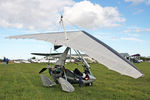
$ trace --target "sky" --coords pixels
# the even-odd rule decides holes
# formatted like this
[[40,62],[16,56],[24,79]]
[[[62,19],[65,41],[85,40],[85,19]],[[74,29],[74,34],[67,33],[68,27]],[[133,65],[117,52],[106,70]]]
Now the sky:
[[28,59],[34,56],[29,53],[37,52],[41,52],[45,53],[49,52],[53,45],[50,43],[42,41],[32,40],[26,39],[22,40],[22,39],[17,40],[13,39],[8,39],[5,37],[16,35],[29,34],[50,32],[57,31],[63,31],[62,27],[59,22],[60,20],[60,16],[63,15],[64,23],[66,30],[82,30],[86,31],[92,35],[99,39],[120,53],[129,53],[130,55],[139,53],[143,56],[150,56],[150,12],[149,14],[150,8],[150,0],[12,0],[0,0],[0,55],[0,59],[3,59],[4,56],[10,59]]

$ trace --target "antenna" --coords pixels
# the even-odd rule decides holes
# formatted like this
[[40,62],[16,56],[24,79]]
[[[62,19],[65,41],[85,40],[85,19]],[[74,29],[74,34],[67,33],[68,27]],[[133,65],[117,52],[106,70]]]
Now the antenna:
[[67,34],[65,29],[63,19],[63,15],[61,15],[60,23],[61,23],[64,30],[66,40],[68,40]]

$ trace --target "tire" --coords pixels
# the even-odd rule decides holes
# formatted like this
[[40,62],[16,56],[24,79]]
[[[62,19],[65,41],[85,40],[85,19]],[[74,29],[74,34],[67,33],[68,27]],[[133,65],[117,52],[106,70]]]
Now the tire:
[[94,84],[92,83],[86,83],[85,86],[92,86]]

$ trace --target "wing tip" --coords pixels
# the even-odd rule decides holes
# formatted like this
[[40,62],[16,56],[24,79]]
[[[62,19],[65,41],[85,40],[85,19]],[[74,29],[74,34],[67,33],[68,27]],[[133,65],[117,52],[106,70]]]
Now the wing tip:
[[131,77],[136,79],[144,77],[144,74],[142,73],[139,74],[141,75],[131,76]]

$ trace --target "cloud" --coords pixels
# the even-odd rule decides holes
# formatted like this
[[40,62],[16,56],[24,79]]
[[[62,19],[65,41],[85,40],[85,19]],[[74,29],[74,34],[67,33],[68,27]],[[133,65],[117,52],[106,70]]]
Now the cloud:
[[142,9],[134,9],[137,10],[133,13],[134,15],[142,13],[144,10]]
[[59,19],[60,21],[60,13],[64,13],[64,17],[73,23],[80,25],[84,27],[92,28],[107,27],[115,27],[121,25],[125,20],[125,18],[122,18],[120,14],[117,9],[118,8],[112,7],[103,7],[97,4],[94,4],[89,1],[86,1],[76,2],[72,0],[12,0],[0,0],[0,27],[11,28],[20,28],[33,30],[38,29],[55,29],[58,25]]
[[128,41],[133,42],[137,42],[141,43],[145,41],[141,39],[140,39],[135,36],[126,36],[122,37],[116,36],[108,36],[104,34],[105,35],[100,36],[98,35],[94,36],[100,39],[108,40],[121,42],[122,41]]
[[134,5],[141,4],[139,3],[144,3],[148,5],[150,4],[150,0],[123,0],[126,2],[130,2]]
[[143,32],[150,32],[150,28],[131,28],[133,29],[128,29],[123,32],[127,33],[131,33],[132,32],[133,33],[134,32],[138,33]]
[[76,3],[73,6],[69,7],[65,7],[64,10],[64,18],[68,19],[71,22],[80,26],[88,28],[96,28],[113,27],[120,26],[121,23],[125,22],[125,18],[122,18],[119,12],[118,12],[117,8],[113,7],[103,7],[97,4],[94,4],[89,1],[84,1]]
[[146,4],[149,5],[150,5],[150,0],[148,0]]
[[125,0],[125,2],[132,2],[134,4],[138,4],[144,2],[144,0]]
[[15,28],[35,29],[41,29],[54,28],[54,25],[56,24],[56,20],[58,24],[58,22],[59,16],[60,18],[59,13],[63,11],[63,8],[68,6],[72,6],[75,2],[71,0],[35,0],[0,0],[0,13],[1,11],[0,18],[0,26],[8,28],[8,27]]
[[124,40],[139,42],[143,42],[143,40],[133,37],[123,37],[119,39]]

